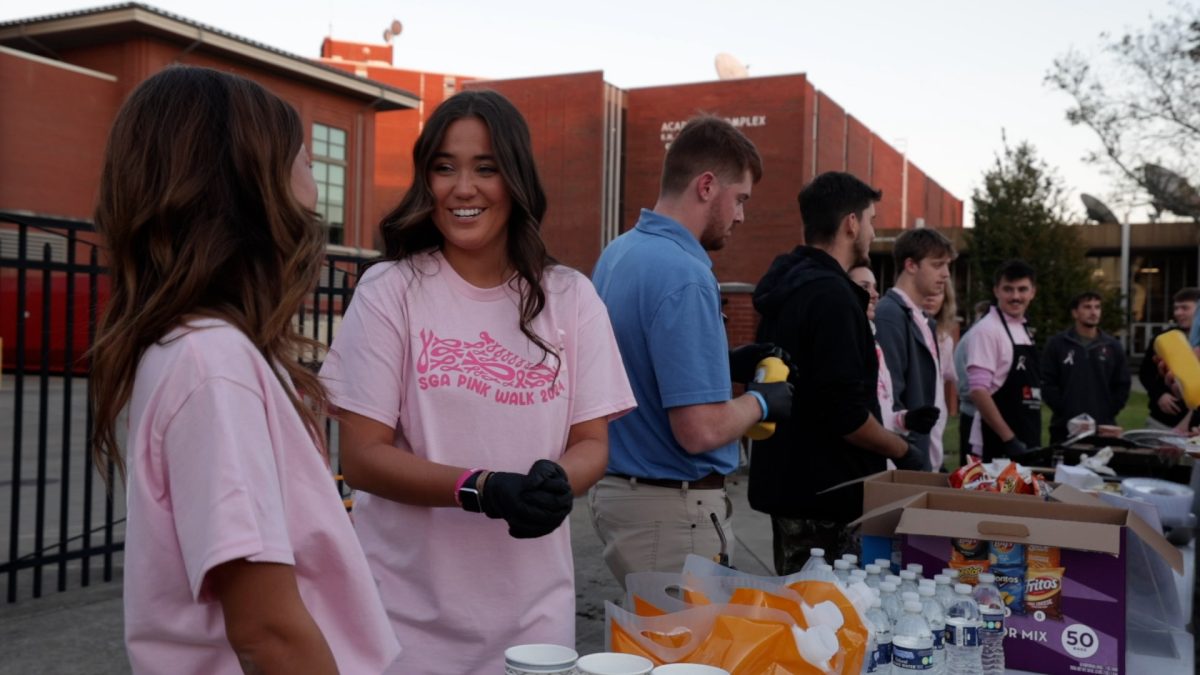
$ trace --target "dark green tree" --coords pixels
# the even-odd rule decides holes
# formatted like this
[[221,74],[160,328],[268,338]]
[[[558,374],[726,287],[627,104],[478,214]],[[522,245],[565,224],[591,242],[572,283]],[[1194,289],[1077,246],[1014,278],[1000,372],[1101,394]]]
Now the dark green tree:
[[974,228],[967,231],[971,277],[967,307],[977,301],[994,299],[993,281],[996,271],[1009,259],[1020,258],[1037,270],[1037,294],[1029,310],[1029,327],[1035,329],[1038,345],[1070,324],[1069,301],[1085,290],[1097,290],[1105,296],[1104,330],[1112,331],[1121,325],[1119,298],[1112,290],[1098,287],[1093,280],[1094,266],[1087,260],[1078,227],[1067,224],[1066,191],[1056,173],[1039,158],[1034,147],[1025,141],[1011,147],[1005,139],[1002,151],[991,168],[985,172],[982,187],[973,191]]

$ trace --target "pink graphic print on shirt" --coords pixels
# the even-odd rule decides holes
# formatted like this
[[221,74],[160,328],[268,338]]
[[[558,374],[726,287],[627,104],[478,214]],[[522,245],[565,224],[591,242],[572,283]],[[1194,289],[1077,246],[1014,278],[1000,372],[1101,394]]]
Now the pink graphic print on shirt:
[[473,342],[454,338],[439,338],[431,329],[421,329],[421,351],[417,360],[418,386],[421,391],[452,386],[469,391],[500,404],[529,406],[538,403],[547,403],[557,398],[565,388],[561,375],[553,364],[558,360],[551,354],[546,359],[552,363],[534,363],[506,348],[484,331],[480,332],[478,341]]

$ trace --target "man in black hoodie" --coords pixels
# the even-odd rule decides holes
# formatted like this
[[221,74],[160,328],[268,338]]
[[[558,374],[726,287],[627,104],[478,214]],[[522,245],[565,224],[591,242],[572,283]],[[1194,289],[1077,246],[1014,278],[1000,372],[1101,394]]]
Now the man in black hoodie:
[[772,342],[790,353],[796,366],[792,381],[796,385],[790,422],[780,422],[773,437],[756,443],[751,461],[749,499],[753,509],[772,515],[776,572],[782,576],[801,568],[811,547],[819,547],[836,557],[856,548],[845,526],[862,513],[861,484],[819,495],[826,488],[884,470],[889,457],[901,468],[920,467],[920,455],[906,438],[883,429],[876,393],[879,366],[866,313],[868,294],[851,281],[846,272],[856,263],[867,259],[874,234],[873,218],[881,193],[849,174],[832,172],[820,175],[798,194],[806,244],[776,259],[756,288],[753,303],[762,317],[757,338]]

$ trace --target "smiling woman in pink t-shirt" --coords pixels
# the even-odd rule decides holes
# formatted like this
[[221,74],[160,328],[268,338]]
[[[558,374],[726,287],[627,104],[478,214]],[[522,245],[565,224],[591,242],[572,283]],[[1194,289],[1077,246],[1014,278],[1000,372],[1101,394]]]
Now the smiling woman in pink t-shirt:
[[573,270],[554,264],[538,234],[546,207],[525,121],[509,101],[491,90],[457,93],[434,112],[414,146],[414,185],[381,225],[386,257],[363,274],[320,374],[339,413],[339,445],[346,479],[357,491],[354,523],[393,626],[406,651],[390,673],[501,673],[505,648],[522,643],[574,644],[575,592],[567,517],[574,500],[604,475],[608,453],[607,421],[635,406],[605,309],[587,278]]
[[[318,277],[326,235],[315,211],[316,191],[299,118],[292,107],[249,80],[205,68],[171,66],[138,85],[118,113],[107,147],[96,217],[112,277],[112,297],[97,335],[90,380],[97,466],[117,465],[126,478],[128,511],[124,593],[125,639],[133,673],[380,673],[400,651],[334,483],[314,406],[327,401],[319,380],[296,360],[304,341],[294,331],[291,320]],[[118,444],[119,428],[127,432],[124,455]],[[127,405],[128,424],[118,421]]]

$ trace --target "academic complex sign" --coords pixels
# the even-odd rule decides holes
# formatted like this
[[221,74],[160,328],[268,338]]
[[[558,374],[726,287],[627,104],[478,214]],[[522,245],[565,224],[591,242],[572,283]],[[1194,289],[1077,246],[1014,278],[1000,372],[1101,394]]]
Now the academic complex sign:
[[[748,116],[736,116],[723,118],[736,128],[742,129],[746,128],[765,127],[767,123],[767,117],[763,115],[752,115]],[[667,148],[686,124],[688,120],[663,121],[660,132],[660,139]]]

